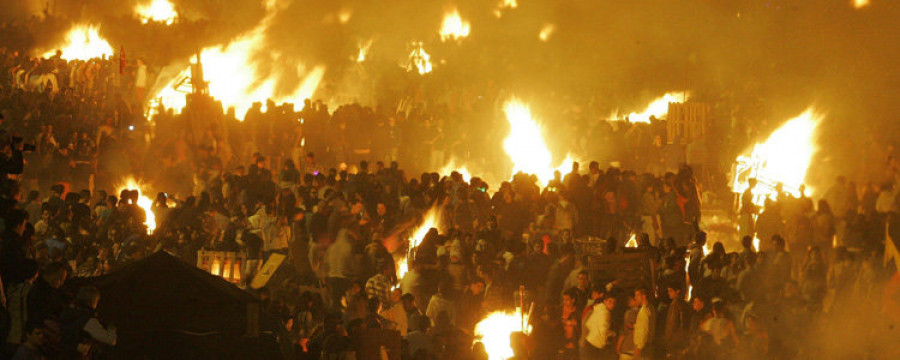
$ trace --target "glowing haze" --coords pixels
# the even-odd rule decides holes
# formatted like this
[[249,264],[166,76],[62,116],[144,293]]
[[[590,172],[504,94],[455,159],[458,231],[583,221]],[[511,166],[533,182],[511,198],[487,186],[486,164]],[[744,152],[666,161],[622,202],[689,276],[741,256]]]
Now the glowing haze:
[[66,36],[66,42],[55,48],[45,52],[43,57],[51,57],[55,55],[57,49],[62,51],[62,58],[66,60],[87,60],[95,58],[108,57],[112,56],[114,52],[108,41],[101,37],[97,26],[80,24],[72,27],[68,32]]

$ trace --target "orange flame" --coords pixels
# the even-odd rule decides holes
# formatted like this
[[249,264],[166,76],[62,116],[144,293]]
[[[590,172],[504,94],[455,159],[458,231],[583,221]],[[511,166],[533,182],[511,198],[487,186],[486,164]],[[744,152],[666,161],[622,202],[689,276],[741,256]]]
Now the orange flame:
[[[66,34],[66,42],[58,48],[62,53],[62,58],[66,60],[87,60],[95,58],[107,57],[112,56],[114,52],[110,44],[103,38],[100,35],[97,27],[93,25],[76,25]],[[55,55],[56,49],[44,52],[43,57],[51,57]]]

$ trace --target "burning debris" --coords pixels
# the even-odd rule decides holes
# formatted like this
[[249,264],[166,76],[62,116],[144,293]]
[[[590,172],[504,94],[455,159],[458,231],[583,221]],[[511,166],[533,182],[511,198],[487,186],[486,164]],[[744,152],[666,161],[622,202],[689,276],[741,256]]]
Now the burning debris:
[[136,5],[134,9],[141,22],[145,24],[149,22],[160,22],[170,26],[175,21],[178,16],[173,4],[168,0],[150,0],[150,2]]
[[755,144],[749,154],[737,156],[734,166],[734,175],[731,186],[733,193],[742,194],[748,187],[749,179],[757,179],[757,186],[753,189],[754,203],[760,206],[764,206],[765,200],[777,196],[777,187],[781,184],[783,191],[796,197],[801,195],[800,187],[804,185],[807,173],[818,148],[816,144],[816,130],[822,119],[822,115],[818,114],[814,109],[810,108],[803,113],[788,121],[772,133],[765,142]]
[[54,49],[44,52],[43,57],[48,58],[56,55],[57,49],[62,53],[61,58],[67,60],[88,60],[96,58],[110,57],[115,53],[108,41],[103,38],[99,33],[99,27],[94,25],[89,25],[79,24],[72,27],[66,35],[66,42]]
[[470,32],[470,24],[462,19],[457,9],[454,10],[446,14],[443,20],[442,26],[439,33],[442,41],[453,40],[459,40],[468,36]]

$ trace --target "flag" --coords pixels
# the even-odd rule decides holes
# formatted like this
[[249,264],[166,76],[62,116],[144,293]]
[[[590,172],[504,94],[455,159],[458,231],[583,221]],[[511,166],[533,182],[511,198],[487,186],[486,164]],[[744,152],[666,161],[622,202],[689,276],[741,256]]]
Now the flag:
[[124,73],[127,62],[125,55],[125,53],[124,46],[120,46],[120,56],[119,71],[120,75],[123,75]]
[[897,248],[891,237],[890,232],[890,224],[891,220],[889,218],[886,222],[885,237],[885,251],[884,255],[883,266],[886,266],[893,258],[895,265],[900,273],[900,253]]

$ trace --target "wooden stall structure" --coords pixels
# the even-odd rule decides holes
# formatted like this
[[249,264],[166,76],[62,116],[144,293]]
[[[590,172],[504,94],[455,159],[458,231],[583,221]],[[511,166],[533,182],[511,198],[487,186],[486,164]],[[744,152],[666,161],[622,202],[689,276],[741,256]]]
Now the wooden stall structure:
[[616,279],[620,280],[621,287],[628,289],[632,289],[643,286],[653,289],[656,285],[655,280],[656,265],[649,253],[638,251],[619,254],[603,255],[590,255],[588,258],[588,267],[590,276],[592,282],[598,281],[610,281]]
[[685,103],[669,103],[668,107],[667,122],[667,138],[670,143],[687,144],[696,140],[702,140],[708,132],[711,119],[711,109],[708,103],[689,101]]
[[242,252],[226,252],[207,250],[202,249],[198,251],[197,267],[213,275],[221,277],[227,281],[235,284],[239,284],[243,276],[243,267],[246,262],[246,253]]

